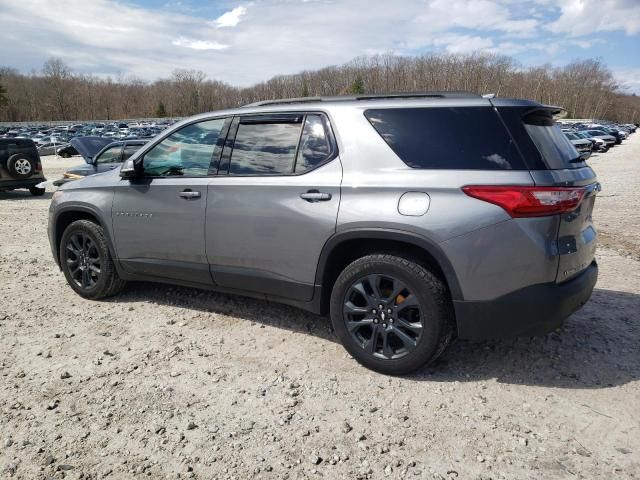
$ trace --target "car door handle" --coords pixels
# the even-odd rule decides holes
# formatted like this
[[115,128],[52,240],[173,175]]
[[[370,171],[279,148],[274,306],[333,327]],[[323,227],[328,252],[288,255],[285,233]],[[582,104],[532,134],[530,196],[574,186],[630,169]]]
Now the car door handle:
[[197,191],[193,191],[189,189],[187,189],[179,193],[179,196],[183,198],[188,199],[200,198],[201,194],[201,193]]
[[317,190],[309,190],[308,192],[300,194],[300,198],[312,203],[322,201],[328,201],[332,199],[332,195],[328,193],[320,192]]

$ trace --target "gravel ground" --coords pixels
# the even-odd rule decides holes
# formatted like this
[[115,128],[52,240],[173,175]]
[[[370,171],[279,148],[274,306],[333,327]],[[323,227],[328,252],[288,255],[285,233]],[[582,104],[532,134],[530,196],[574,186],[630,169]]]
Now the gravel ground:
[[[0,476],[30,479],[51,478],[314,478],[552,479],[640,478],[640,202],[640,133],[591,162],[604,186],[594,215],[601,232],[600,278],[592,300],[559,331],[543,337],[477,343],[457,340],[434,365],[407,378],[391,378],[365,370],[348,357],[332,335],[327,320],[287,307],[190,289],[148,284],[133,284],[117,298],[100,302],[85,301],[71,291],[51,257],[46,235],[46,220],[50,194],[37,199],[24,192],[0,193]],[[54,181],[66,167],[81,161],[44,158],[45,174]]]

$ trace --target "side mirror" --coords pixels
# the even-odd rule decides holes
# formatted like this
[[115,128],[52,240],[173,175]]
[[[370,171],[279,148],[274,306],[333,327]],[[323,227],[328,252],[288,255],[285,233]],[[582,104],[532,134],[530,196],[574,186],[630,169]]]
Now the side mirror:
[[93,165],[94,163],[94,159],[93,157],[89,157],[85,159],[85,162],[88,164]]
[[133,159],[127,159],[123,164],[120,170],[120,174],[121,178],[126,179],[132,179],[138,177],[140,174],[140,167],[142,163],[141,161],[131,160]]

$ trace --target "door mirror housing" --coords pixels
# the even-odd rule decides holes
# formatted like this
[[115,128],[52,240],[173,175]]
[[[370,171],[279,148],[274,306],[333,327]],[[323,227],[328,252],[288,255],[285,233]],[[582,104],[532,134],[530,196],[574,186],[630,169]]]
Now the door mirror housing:
[[142,162],[138,160],[128,159],[124,161],[120,170],[120,174],[121,178],[126,179],[132,179],[140,176],[141,172],[141,168]]

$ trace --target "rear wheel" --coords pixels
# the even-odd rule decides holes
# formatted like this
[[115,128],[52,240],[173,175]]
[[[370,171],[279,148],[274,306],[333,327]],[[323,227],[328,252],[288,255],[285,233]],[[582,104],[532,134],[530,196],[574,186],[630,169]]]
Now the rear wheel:
[[110,255],[103,229],[99,225],[87,220],[79,220],[70,224],[65,230],[61,239],[59,255],[62,268],[68,283],[78,294],[86,298],[95,300],[112,296],[120,292],[126,283],[119,278],[113,261]]
[[41,196],[45,193],[46,189],[44,188],[39,187],[35,186],[31,186],[29,189],[30,193],[34,196]]
[[336,281],[331,295],[331,319],[335,332],[349,353],[364,366],[386,374],[399,375],[411,372],[434,360],[443,352],[453,336],[453,316],[445,284],[427,269],[413,260],[390,254],[373,254],[356,260],[345,268]]

